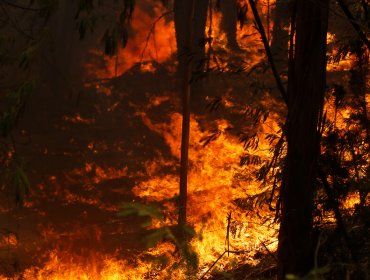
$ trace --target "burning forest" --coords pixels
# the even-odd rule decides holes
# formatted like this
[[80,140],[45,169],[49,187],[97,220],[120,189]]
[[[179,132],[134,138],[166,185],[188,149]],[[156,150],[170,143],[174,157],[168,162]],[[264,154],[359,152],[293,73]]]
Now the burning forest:
[[0,0],[0,121],[1,143],[0,162],[0,279],[46,279],[55,280],[78,279],[280,279],[370,279],[370,161],[369,2],[357,0],[219,0],[110,0],[106,1],[90,0],[67,1],[49,0]]

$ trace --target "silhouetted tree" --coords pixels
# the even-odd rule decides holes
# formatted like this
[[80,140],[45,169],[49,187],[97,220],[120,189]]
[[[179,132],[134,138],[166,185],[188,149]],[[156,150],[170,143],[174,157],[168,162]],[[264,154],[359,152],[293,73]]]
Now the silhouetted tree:
[[288,91],[288,113],[287,136],[288,150],[283,174],[283,178],[280,195],[281,205],[281,222],[279,234],[278,259],[278,279],[284,279],[287,274],[295,274],[299,276],[304,276],[313,268],[313,250],[314,240],[312,234],[312,223],[315,182],[317,175],[317,165],[320,149],[320,134],[318,130],[320,116],[323,108],[326,78],[326,42],[328,18],[328,0],[309,1],[305,0],[298,0],[294,3],[295,7],[296,28],[294,57],[290,57]]
[[[196,73],[202,72],[205,61],[205,47],[207,40],[205,36],[205,30],[207,18],[207,12],[211,2],[206,0],[188,1],[184,0],[174,0],[174,17],[176,33],[178,60],[178,71],[181,82],[182,100],[183,113],[182,132],[181,153],[180,176],[179,210],[178,223],[180,228],[186,225],[187,178],[188,168],[188,155],[190,131],[190,101],[191,95],[197,82]],[[223,18],[222,25],[227,34],[228,44],[232,47],[237,48],[236,35],[237,11],[236,1],[232,0],[225,3],[220,4],[220,9],[223,13]]]
[[186,222],[187,193],[188,157],[190,130],[190,107],[191,87],[190,82],[192,70],[193,58],[192,59],[193,43],[194,39],[198,38],[199,34],[195,35],[194,26],[197,18],[202,20],[207,15],[202,15],[196,14],[195,1],[179,0],[175,0],[174,6],[176,34],[178,48],[179,62],[179,72],[181,81],[182,103],[182,111],[183,115],[182,124],[181,152],[180,167],[180,178],[179,201],[178,208],[179,206],[178,223],[179,229],[183,232]]
[[232,49],[239,49],[236,37],[237,29],[237,1],[235,0],[229,0],[227,1],[220,1],[220,10],[222,14],[222,27],[225,32],[226,33],[228,46]]

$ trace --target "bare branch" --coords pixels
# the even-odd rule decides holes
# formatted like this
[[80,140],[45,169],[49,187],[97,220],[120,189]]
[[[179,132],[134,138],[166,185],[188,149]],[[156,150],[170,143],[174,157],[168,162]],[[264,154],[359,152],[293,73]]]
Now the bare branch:
[[278,72],[271,52],[264,28],[259,15],[256,5],[254,0],[249,0],[249,3],[252,9],[253,14],[256,22],[257,24],[258,30],[261,36],[262,41],[264,45],[268,59],[279,90],[286,104],[288,104],[288,98],[287,93],[284,87]]
[[10,2],[6,0],[0,0],[2,2],[7,5],[15,8],[24,10],[31,11],[35,12],[44,11],[48,9],[48,7],[40,8],[35,8],[22,6],[12,2]]
[[360,26],[356,21],[350,10],[348,8],[343,1],[344,0],[337,0],[337,1],[345,15],[346,15],[349,21],[355,30],[358,34],[361,40],[362,40],[369,50],[370,50],[370,43],[365,33],[362,31]]

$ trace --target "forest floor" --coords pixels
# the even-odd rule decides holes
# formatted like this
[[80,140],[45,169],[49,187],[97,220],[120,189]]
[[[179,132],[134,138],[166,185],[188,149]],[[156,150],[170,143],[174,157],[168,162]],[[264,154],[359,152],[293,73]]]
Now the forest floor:
[[[144,201],[134,193],[134,188],[151,177],[169,174],[176,176],[179,172],[178,160],[166,138],[153,127],[166,123],[170,125],[171,116],[181,112],[179,86],[176,74],[172,71],[175,58],[162,65],[152,62],[151,66],[156,71],[143,71],[139,63],[121,76],[110,79],[97,79],[84,74],[81,80],[62,89],[47,82],[41,84],[28,101],[25,111],[13,136],[17,154],[24,159],[26,172],[30,181],[30,193],[22,207],[14,207],[14,197],[1,197],[0,219],[1,227],[0,258],[0,276],[20,275],[29,268],[37,266],[41,268],[54,252],[71,252],[82,259],[94,259],[96,254],[121,258],[134,262],[137,255],[146,250],[144,239],[146,231],[140,227],[142,220],[137,217],[118,217],[119,206],[124,202]],[[220,120],[226,120],[229,126],[226,132],[236,137],[242,132],[251,132],[253,125],[245,115],[245,105],[268,107],[271,115],[284,116],[285,108],[265,62],[257,61],[247,52],[228,57],[234,61],[247,61],[248,69],[255,70],[219,74],[211,72],[199,82],[192,97],[192,114],[202,132],[216,132]],[[261,269],[249,270],[253,279],[253,273],[273,273],[275,260],[267,255]],[[222,97],[219,109],[215,111],[209,110],[209,103]],[[173,129],[180,131],[180,126]],[[71,257],[66,253],[65,258]]]
[[[120,77],[106,80],[95,80],[78,84],[62,93],[47,83],[42,84],[29,100],[19,125],[13,135],[17,154],[24,158],[25,168],[30,181],[30,193],[23,207],[14,207],[14,197],[2,197],[0,218],[2,237],[0,256],[0,275],[9,276],[45,262],[53,251],[72,251],[84,258],[92,256],[95,252],[129,259],[145,249],[143,239],[145,232],[139,225],[141,221],[136,217],[117,217],[120,203],[138,200],[132,190],[136,185],[152,176],[148,166],[160,158],[170,162],[176,159],[164,137],[149,127],[143,119],[143,113],[153,124],[168,122],[172,114],[180,111],[180,99],[176,75],[165,65],[154,64],[156,72],[142,72],[138,63]],[[260,87],[261,80],[246,79],[246,73],[220,75],[210,74],[201,81],[192,101],[192,111],[203,131],[217,130],[216,120],[224,119],[230,122],[234,128],[228,132],[236,134],[245,128],[245,116],[238,110],[220,109],[215,112],[206,111],[207,104],[214,98],[226,96],[232,107],[267,99]],[[160,172],[178,174],[179,165],[162,168]],[[275,109],[282,112],[284,107],[279,105]],[[271,88],[271,80],[263,84]]]

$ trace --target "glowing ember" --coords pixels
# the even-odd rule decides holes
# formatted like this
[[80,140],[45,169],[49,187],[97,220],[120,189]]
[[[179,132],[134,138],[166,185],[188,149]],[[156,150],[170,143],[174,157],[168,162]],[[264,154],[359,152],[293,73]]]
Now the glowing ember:
[[64,116],[64,120],[73,123],[78,123],[87,124],[91,124],[95,122],[95,119],[91,118],[82,118],[80,114],[76,114],[76,115],[72,117],[66,116]]

